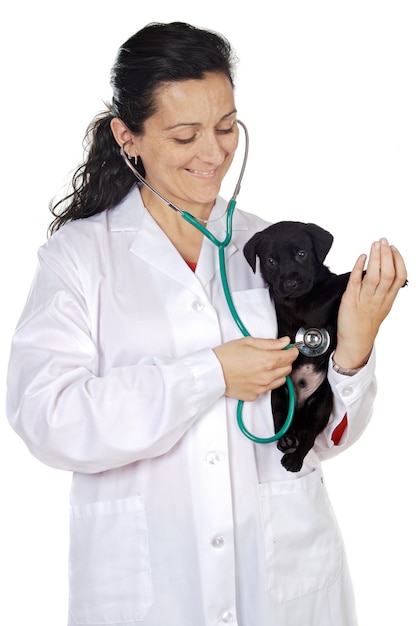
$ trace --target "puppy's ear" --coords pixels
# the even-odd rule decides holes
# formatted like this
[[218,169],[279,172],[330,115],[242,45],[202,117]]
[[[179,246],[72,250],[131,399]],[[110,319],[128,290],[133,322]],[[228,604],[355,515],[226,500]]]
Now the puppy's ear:
[[325,230],[321,227],[317,225],[312,223],[307,223],[306,227],[313,240],[315,252],[320,263],[322,263],[327,255],[332,245],[334,239],[332,234]]
[[255,274],[256,270],[256,266],[257,248],[258,244],[261,239],[263,231],[258,232],[252,237],[248,241],[245,245],[243,249],[244,255],[247,261]]

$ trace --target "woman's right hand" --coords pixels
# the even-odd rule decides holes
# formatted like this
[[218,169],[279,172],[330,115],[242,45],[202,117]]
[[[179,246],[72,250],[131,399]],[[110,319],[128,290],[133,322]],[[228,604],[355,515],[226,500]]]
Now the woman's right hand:
[[290,342],[289,336],[277,339],[268,339],[245,337],[240,339],[228,342],[214,348],[214,352],[219,360],[223,370],[226,386],[225,395],[244,401],[254,401],[262,394],[286,383],[286,377],[291,373],[293,361],[298,357],[298,350],[294,347],[284,349]]

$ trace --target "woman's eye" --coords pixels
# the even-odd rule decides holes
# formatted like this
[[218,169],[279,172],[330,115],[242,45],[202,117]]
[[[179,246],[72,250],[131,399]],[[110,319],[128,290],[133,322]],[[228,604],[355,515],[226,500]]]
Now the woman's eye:
[[217,129],[216,133],[222,135],[231,134],[234,130],[234,125],[229,128],[223,129]]
[[195,139],[196,136],[194,134],[192,137],[183,139],[177,138],[174,139],[175,142],[179,144],[184,145],[192,143]]
[[[190,137],[186,138],[180,138],[178,137],[174,138],[175,143],[182,145],[185,145],[190,144],[195,141],[197,137],[196,133]],[[217,136],[218,135],[226,135],[234,133],[235,125],[234,123],[231,127],[223,128],[216,129]]]

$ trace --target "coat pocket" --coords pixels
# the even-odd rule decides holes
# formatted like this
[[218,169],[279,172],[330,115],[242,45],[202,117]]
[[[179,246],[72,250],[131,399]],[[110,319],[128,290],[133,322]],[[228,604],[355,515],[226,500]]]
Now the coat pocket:
[[268,591],[281,603],[330,586],[338,578],[342,564],[342,545],[339,530],[333,514],[321,473],[318,469],[300,478],[287,481],[260,484],[260,496],[264,527],[265,555],[267,567]]
[[[277,336],[277,325],[275,309],[270,297],[269,290],[265,288],[257,288],[249,290],[237,291],[232,292],[232,300],[238,315],[250,334],[255,337],[273,338]],[[241,338],[241,331],[239,334]]]
[[153,601],[153,597],[146,517],[142,498],[139,496],[125,499],[77,505],[71,508],[70,524],[71,537],[69,567],[70,585],[69,613],[74,624],[118,624],[137,621],[143,619]]

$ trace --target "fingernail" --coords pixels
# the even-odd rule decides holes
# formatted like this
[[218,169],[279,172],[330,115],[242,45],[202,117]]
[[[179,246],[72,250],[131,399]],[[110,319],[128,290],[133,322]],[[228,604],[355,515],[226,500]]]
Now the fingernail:
[[383,237],[380,241],[381,241],[382,245],[388,245],[388,243],[387,239]]

